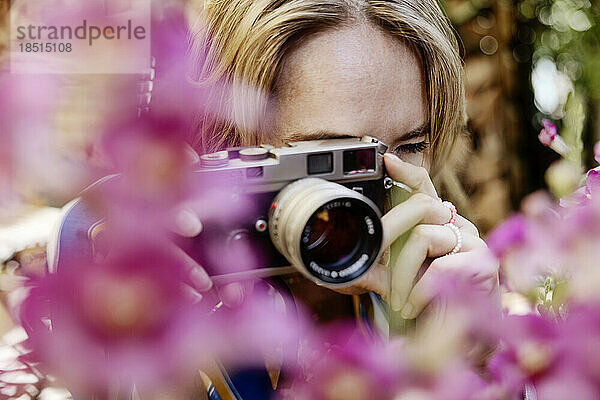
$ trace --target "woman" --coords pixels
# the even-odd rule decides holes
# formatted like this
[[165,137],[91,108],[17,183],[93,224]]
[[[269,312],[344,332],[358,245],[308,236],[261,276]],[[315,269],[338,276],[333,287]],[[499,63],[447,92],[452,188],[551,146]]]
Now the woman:
[[[352,287],[340,291],[342,296],[297,276],[286,280],[292,292],[311,308],[316,319],[324,321],[352,315],[354,310],[346,294],[378,293],[408,320],[418,317],[432,299],[428,286],[440,274],[448,270],[461,271],[493,287],[496,283],[497,266],[475,262],[487,248],[473,224],[458,214],[454,223],[461,229],[459,234],[446,224],[452,219],[452,209],[440,203],[430,176],[443,170],[457,138],[466,132],[463,72],[456,39],[449,23],[435,0],[306,0],[288,1],[266,0],[206,1],[196,27],[192,49],[197,68],[194,79],[200,82],[230,82],[234,88],[256,87],[270,96],[256,97],[254,104],[248,104],[249,96],[240,91],[229,106],[237,123],[223,121],[209,114],[199,117],[193,144],[200,153],[214,152],[225,147],[265,143],[281,145],[288,141],[346,137],[374,136],[390,146],[384,160],[387,172],[393,179],[412,187],[414,195],[389,211],[383,218],[385,248],[405,232],[412,231],[398,258],[399,265],[376,265]],[[243,288],[238,283],[219,288],[225,303],[235,304],[243,299]],[[262,110],[261,118],[252,120],[249,116],[248,108]]]
[[[258,97],[252,107],[264,110],[259,123],[246,119],[234,102],[232,111],[243,115],[235,119],[243,123],[223,122],[208,114],[200,118],[194,144],[202,154],[229,146],[266,143],[280,145],[288,141],[371,135],[390,146],[384,163],[391,178],[410,186],[416,193],[383,216],[385,248],[406,231],[412,230],[410,236],[390,277],[388,266],[376,265],[352,288],[342,290],[346,294],[358,294],[373,290],[389,301],[394,310],[401,310],[403,318],[417,318],[432,298],[426,286],[440,273],[446,270],[464,269],[467,274],[479,276],[493,285],[496,275],[495,268],[474,272],[470,266],[486,246],[474,225],[459,215],[455,223],[462,232],[458,234],[446,224],[451,220],[452,210],[440,203],[430,175],[442,170],[457,138],[465,132],[466,119],[462,67],[454,34],[436,1],[395,0],[259,1],[229,0],[206,3],[198,21],[192,48],[198,65],[196,80],[232,82],[234,88],[253,87],[270,94],[269,101]],[[234,303],[242,299],[242,286],[230,285],[221,290],[226,301]],[[307,291],[309,299],[321,298],[314,293],[325,290],[307,282],[300,291]],[[240,92],[246,108],[249,97]]]

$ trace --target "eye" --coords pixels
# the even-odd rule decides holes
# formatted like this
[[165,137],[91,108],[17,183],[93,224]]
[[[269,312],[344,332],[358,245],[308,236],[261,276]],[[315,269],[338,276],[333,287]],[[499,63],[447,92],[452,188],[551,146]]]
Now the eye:
[[429,142],[425,141],[420,142],[404,144],[397,146],[394,150],[395,153],[417,153],[425,151],[429,146]]

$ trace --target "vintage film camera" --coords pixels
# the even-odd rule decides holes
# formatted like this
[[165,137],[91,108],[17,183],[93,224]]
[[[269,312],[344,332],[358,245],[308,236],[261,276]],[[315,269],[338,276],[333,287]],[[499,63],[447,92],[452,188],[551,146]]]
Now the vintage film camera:
[[[184,245],[184,249],[203,266],[216,281],[225,276],[234,276],[254,271],[255,276],[279,275],[290,264],[316,283],[331,287],[346,287],[364,274],[380,257],[382,241],[381,217],[385,198],[386,186],[383,159],[387,146],[372,137],[293,142],[284,147],[263,146],[234,148],[201,156],[198,180],[208,192],[216,181],[232,193],[219,212],[236,214],[233,218],[209,218],[203,221],[203,231]],[[247,211],[235,213],[236,204]]]

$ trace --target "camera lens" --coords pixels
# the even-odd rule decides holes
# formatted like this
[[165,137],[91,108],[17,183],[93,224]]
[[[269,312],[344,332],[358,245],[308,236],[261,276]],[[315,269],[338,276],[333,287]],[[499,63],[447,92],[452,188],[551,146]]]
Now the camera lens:
[[305,228],[302,239],[301,249],[312,257],[321,261],[321,263],[330,265],[343,264],[355,253],[359,244],[357,240],[360,236],[360,219],[348,209],[339,209],[323,210],[314,214],[310,219]]
[[382,229],[379,210],[370,199],[359,193],[336,183],[316,178],[307,178],[295,182],[289,185],[276,196],[271,207],[269,219],[269,229],[272,241],[277,249],[294,265],[313,280],[332,286],[346,286],[364,274],[376,260],[380,251],[382,236]]

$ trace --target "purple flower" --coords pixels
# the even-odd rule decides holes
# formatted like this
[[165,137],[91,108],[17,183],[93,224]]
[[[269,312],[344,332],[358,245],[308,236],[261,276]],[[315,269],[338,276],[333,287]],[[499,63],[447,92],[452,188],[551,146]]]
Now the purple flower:
[[[276,360],[286,365],[297,362],[298,352],[298,345],[301,337],[309,335],[314,328],[300,304],[296,305],[293,300],[270,284],[256,280],[251,291],[248,290],[241,305],[234,308],[221,307],[209,317],[209,321],[213,326],[213,337],[210,342],[211,350],[210,354],[227,366],[232,368],[241,367],[265,366],[265,359]],[[206,336],[205,332],[199,331],[196,336],[201,338]]]
[[588,204],[594,193],[597,193],[600,188],[600,172],[595,169],[591,169],[587,172],[586,179],[586,185],[581,187],[575,191],[569,196],[560,199],[560,206],[564,208],[574,208]]
[[414,376],[409,383],[401,388],[396,395],[395,399],[400,400],[424,399],[431,400],[466,400],[497,399],[502,397],[497,396],[497,391],[491,391],[492,388],[487,383],[481,376],[471,369],[464,365],[453,365],[437,376],[433,377],[429,376]]
[[244,303],[236,309],[223,308],[215,291],[205,293],[201,301],[189,295],[191,280],[187,259],[160,233],[119,226],[109,231],[111,247],[105,259],[92,263],[82,258],[62,265],[55,274],[32,280],[30,292],[21,308],[21,320],[29,335],[28,345],[32,350],[26,360],[38,363],[41,370],[58,378],[60,383],[79,394],[105,395],[116,383],[126,386],[135,384],[140,392],[151,394],[165,386],[179,386],[185,391],[192,383],[196,371],[216,359],[230,367],[264,365],[264,354],[276,354],[279,359],[288,361],[294,358],[299,331],[307,322],[300,308],[290,306],[291,302],[284,295],[257,284],[253,294],[247,293]]
[[586,178],[586,194],[592,197],[597,193],[600,188],[600,171],[594,170],[596,169],[592,169],[588,171]]
[[527,383],[536,383],[552,375],[556,369],[563,354],[557,346],[558,340],[558,333],[557,326],[539,316],[529,315],[525,316],[508,316],[504,322],[502,328],[504,343],[504,348],[494,355],[488,366],[494,380],[508,391],[515,394],[521,392]]
[[327,327],[319,334],[313,334],[311,338],[304,341],[301,350],[298,368],[295,372],[291,389],[283,392],[283,398],[326,400],[346,399],[350,400],[370,398],[383,399],[393,399],[398,386],[402,382],[401,365],[398,361],[396,352],[377,338],[368,338],[364,336],[351,324],[340,324]]
[[[536,194],[534,199],[530,197],[522,203],[523,213],[517,218],[510,218],[505,228],[501,227],[490,235],[490,246],[495,253],[501,255],[501,273],[502,281],[509,290],[518,292],[532,299],[541,299],[539,289],[546,279],[550,277],[556,282],[567,282],[573,277],[582,276],[579,272],[584,266],[584,248],[594,249],[594,245],[600,237],[600,231],[597,227],[600,220],[600,214],[597,206],[583,202],[563,203],[563,207],[558,207]],[[561,293],[572,295],[571,291]]]
[[192,162],[185,142],[177,130],[177,123],[164,120],[144,120],[133,122],[127,126],[120,127],[111,134],[104,135],[104,145],[105,153],[111,161],[115,168],[112,172],[120,173],[121,177],[116,185],[104,186],[112,192],[101,194],[108,197],[108,201],[118,203],[119,207],[136,208],[138,212],[147,213],[158,212],[167,210],[184,200],[192,191]]
[[594,145],[593,149],[594,153],[594,158],[599,164],[600,162],[600,141],[599,141]]
[[594,399],[600,395],[600,374],[597,367],[600,354],[600,310],[597,305],[572,305],[565,319],[549,320],[539,315],[517,316],[509,316],[503,324],[502,331],[504,348],[495,355],[488,368],[495,381],[513,393],[517,393],[527,384],[532,384],[540,400],[565,398],[565,392],[561,389],[567,381],[570,393],[567,397]]
[[[187,373],[181,370],[180,359],[193,348],[201,347],[202,343],[190,342],[186,334],[197,324],[203,324],[203,313],[188,300],[182,285],[186,278],[183,262],[160,243],[127,241],[127,245],[113,247],[109,257],[100,264],[82,262],[64,266],[56,273],[32,282],[32,288],[22,307],[21,319],[29,334],[29,344],[33,351],[28,357],[39,362],[44,369],[77,392],[102,394],[117,382],[128,384],[134,383],[143,391],[154,388],[175,375]],[[49,320],[52,328],[48,330],[46,324]]]
[[517,214],[510,217],[497,227],[487,236],[486,241],[489,247],[497,258],[501,258],[506,251],[513,247],[523,243],[526,234],[527,224],[524,216],[520,214]]

